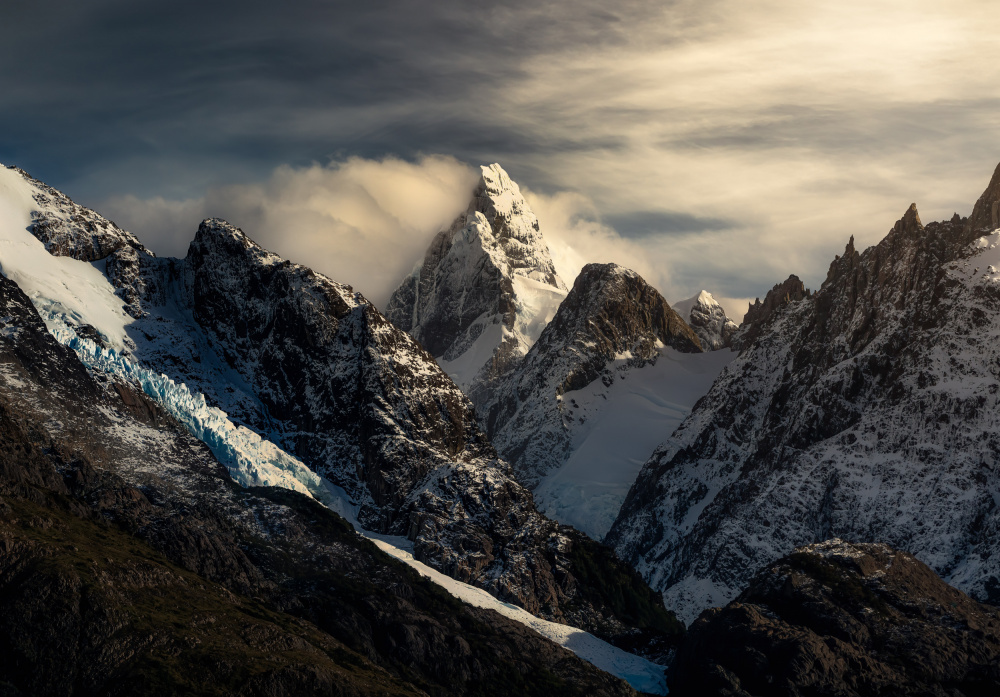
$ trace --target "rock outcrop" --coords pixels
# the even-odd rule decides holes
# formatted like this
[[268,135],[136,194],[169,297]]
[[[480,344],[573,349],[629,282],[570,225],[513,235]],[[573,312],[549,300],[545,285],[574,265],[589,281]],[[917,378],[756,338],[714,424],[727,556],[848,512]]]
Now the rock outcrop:
[[[762,303],[759,297],[749,306],[742,323],[730,341],[735,348],[741,350],[752,343],[762,332],[778,311],[790,303],[799,301],[809,296],[810,292],[796,275],[792,274],[783,282],[774,286],[766,295]],[[853,236],[851,243],[853,250]]]
[[976,220],[922,224],[913,205],[879,244],[859,253],[852,243],[833,262],[821,289],[809,295],[794,278],[790,288],[778,287],[750,318],[759,335],[737,335],[741,351],[684,423],[646,463],[607,538],[688,621],[706,607],[731,601],[749,580],[751,572],[802,545],[833,537],[884,542],[918,556],[950,583],[983,602],[1000,600],[1000,517],[993,492],[1000,490],[1000,402],[999,352],[996,331],[1000,317],[997,233],[977,225],[996,194],[997,176],[976,205]]
[[852,544],[837,539],[797,549],[756,575],[744,592],[728,606],[705,611],[693,625],[677,656],[670,678],[671,695],[792,696],[942,695],[967,696],[992,694],[1000,684],[1000,609],[976,602],[945,583],[915,557],[881,544]]

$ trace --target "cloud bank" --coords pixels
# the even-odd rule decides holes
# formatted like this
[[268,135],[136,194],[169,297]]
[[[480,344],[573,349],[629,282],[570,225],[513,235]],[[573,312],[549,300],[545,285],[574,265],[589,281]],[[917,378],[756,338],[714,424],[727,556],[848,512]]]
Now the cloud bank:
[[263,183],[231,185],[209,189],[203,197],[171,201],[159,196],[143,200],[133,195],[110,198],[100,208],[136,235],[157,254],[183,257],[200,221],[208,217],[221,217],[242,228],[250,237],[268,249],[355,287],[379,305],[387,300],[390,293],[423,254],[433,235],[466,207],[478,177],[471,168],[449,157],[431,156],[411,163],[392,158],[373,160],[354,158],[327,166],[313,165],[303,168],[279,167]]

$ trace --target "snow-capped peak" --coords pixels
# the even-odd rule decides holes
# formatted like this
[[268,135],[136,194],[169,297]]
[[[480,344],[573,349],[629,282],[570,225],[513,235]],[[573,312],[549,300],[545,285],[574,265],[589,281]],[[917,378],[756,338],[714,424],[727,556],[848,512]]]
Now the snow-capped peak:
[[711,293],[702,289],[698,294],[690,298],[674,303],[672,307],[688,324],[698,336],[704,349],[709,350],[716,350],[730,347],[732,337],[738,329],[738,325],[727,316],[724,309]]
[[466,215],[467,222],[477,212],[482,214],[492,227],[498,247],[502,250],[511,275],[521,275],[565,291],[566,286],[556,272],[547,246],[542,236],[537,218],[522,194],[519,187],[499,164],[481,166],[482,176]]
[[552,317],[568,290],[556,271],[536,217],[519,188],[499,164],[482,166],[482,175],[466,211],[434,238],[421,264],[397,287],[385,311],[390,320],[418,340],[478,405],[486,402],[499,378],[508,372],[527,352]]

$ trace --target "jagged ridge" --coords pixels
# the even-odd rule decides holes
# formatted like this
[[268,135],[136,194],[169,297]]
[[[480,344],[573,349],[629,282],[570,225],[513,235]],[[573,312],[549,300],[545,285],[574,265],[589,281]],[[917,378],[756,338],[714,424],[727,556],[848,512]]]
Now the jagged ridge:
[[689,620],[704,607],[732,599],[749,578],[749,573],[799,545],[834,536],[886,542],[915,554],[951,583],[983,601],[1000,598],[1000,557],[995,546],[1000,525],[993,494],[1000,486],[994,462],[1000,459],[1000,423],[998,419],[997,330],[1000,302],[990,237],[974,242],[989,230],[976,227],[1000,196],[1000,168],[970,219],[922,225],[913,205],[881,243],[859,254],[852,243],[832,264],[821,290],[777,306],[675,435],[646,463],[607,539]]
[[516,184],[498,164],[482,167],[482,176],[466,212],[434,238],[420,266],[395,290],[385,310],[388,319],[420,341],[478,406],[490,400],[497,382],[521,360],[552,316],[567,291],[552,262],[536,218]]

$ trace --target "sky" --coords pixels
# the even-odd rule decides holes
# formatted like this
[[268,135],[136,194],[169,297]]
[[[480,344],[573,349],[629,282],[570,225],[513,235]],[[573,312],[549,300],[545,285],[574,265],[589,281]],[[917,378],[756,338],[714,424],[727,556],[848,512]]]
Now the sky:
[[614,261],[636,269],[673,302],[708,288],[740,319],[748,301],[794,272],[815,289],[852,234],[860,246],[875,244],[914,201],[924,222],[968,213],[1000,160],[1000,6],[981,0],[697,1],[406,1],[160,2],[38,0],[4,5],[0,20],[0,162],[17,165],[131,230],[158,254],[182,255],[202,217],[224,216],[267,247],[354,286],[380,305],[421,256],[433,234],[465,207],[480,165],[498,161],[525,190],[567,284],[584,263]]

